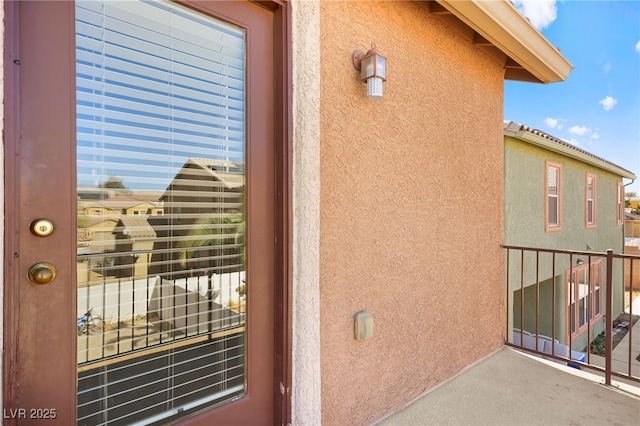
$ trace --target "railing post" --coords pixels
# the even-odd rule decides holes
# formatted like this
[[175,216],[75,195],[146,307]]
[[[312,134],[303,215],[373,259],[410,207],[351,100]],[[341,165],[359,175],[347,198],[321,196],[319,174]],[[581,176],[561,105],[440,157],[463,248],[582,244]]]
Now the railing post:
[[607,266],[606,281],[606,301],[605,340],[605,385],[611,385],[613,341],[613,272],[613,250],[609,248],[606,252],[607,256],[606,261]]
[[505,306],[506,304],[506,342],[509,342],[513,340],[513,335],[509,333],[511,333],[511,329],[513,329],[513,324],[509,328],[509,322],[510,314],[509,316],[510,300],[511,293],[510,288],[510,259],[509,255],[510,251],[507,247],[506,252],[506,301]]

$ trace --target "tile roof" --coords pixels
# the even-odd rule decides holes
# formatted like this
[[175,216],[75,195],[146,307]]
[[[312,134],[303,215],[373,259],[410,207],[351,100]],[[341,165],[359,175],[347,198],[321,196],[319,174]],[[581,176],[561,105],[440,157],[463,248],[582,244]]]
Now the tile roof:
[[94,202],[89,201],[84,203],[84,207],[102,208],[109,209],[129,209],[137,206],[150,205],[156,208],[163,206],[163,202],[152,201],[130,200],[124,200],[121,198],[116,200],[110,199]]
[[571,149],[577,152],[614,167],[625,171],[632,175],[636,176],[634,173],[610,161],[595,155],[568,142],[553,136],[540,130],[510,121],[504,120],[504,132],[526,132],[537,136]]
[[108,201],[118,201],[127,203],[144,202],[157,202],[160,198],[163,192],[157,191],[141,191],[137,192],[133,192],[129,194],[122,194],[124,193],[117,194],[111,197],[107,198]]
[[139,216],[124,216],[120,218],[118,226],[122,228],[123,234],[125,229],[130,232],[126,235],[130,238],[147,238],[145,237],[155,238],[157,235],[154,229],[149,223],[145,217]]
[[245,186],[244,164],[225,160],[201,158],[190,157],[175,176],[160,200],[165,201],[169,195],[181,181],[187,181],[194,176],[210,176],[217,182],[221,183],[223,187],[229,190],[240,189]]
[[[193,163],[208,171],[212,176],[222,183],[229,189],[242,188],[245,184],[245,178],[242,165],[241,164],[229,161],[214,159],[196,158],[192,157],[187,161]],[[232,169],[236,169],[238,171],[229,171]]]

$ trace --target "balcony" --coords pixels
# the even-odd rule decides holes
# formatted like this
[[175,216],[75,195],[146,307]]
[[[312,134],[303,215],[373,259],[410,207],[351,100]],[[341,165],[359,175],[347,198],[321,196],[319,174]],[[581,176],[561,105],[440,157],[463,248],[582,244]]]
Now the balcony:
[[638,408],[640,404],[640,389],[613,381],[613,386],[605,386],[603,377],[525,354],[506,345],[495,353],[473,365],[455,377],[429,392],[402,409],[378,422],[378,426],[437,425],[564,425],[574,424],[587,425],[630,425],[638,423]]
[[380,420],[377,425],[484,424],[501,425],[529,424],[533,425],[566,424],[637,424],[640,404],[640,290],[634,284],[640,271],[639,257],[621,254],[555,250],[505,246],[506,292],[506,345],[402,409]]

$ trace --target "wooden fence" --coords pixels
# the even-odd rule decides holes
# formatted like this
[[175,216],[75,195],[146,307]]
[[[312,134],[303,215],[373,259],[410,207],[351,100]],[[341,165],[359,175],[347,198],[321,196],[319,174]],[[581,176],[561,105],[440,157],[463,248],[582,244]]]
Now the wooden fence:
[[624,234],[626,238],[640,238],[640,220],[625,220],[624,225]]

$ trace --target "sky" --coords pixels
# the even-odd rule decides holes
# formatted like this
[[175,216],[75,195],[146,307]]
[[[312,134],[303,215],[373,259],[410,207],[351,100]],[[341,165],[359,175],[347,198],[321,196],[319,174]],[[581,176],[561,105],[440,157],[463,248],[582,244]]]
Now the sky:
[[542,131],[614,163],[634,173],[638,178],[634,183],[626,187],[625,192],[636,192],[640,197],[640,0],[513,0],[514,4],[553,45],[559,48],[563,55],[574,67],[566,80],[558,83],[541,84],[505,81],[504,118]]

